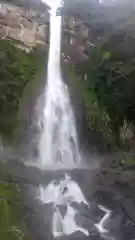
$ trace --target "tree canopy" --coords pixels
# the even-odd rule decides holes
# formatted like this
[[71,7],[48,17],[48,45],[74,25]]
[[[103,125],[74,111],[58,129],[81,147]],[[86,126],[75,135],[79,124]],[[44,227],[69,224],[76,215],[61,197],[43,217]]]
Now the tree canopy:
[[17,48],[12,42],[4,40],[0,40],[0,113],[1,111],[0,118],[0,130],[1,134],[8,135],[12,132],[13,129],[16,125],[16,113],[17,113],[21,97],[24,89],[27,83],[28,82],[33,79],[36,73],[36,71],[39,65],[38,60],[34,52],[32,52],[29,54],[26,53],[20,49]]

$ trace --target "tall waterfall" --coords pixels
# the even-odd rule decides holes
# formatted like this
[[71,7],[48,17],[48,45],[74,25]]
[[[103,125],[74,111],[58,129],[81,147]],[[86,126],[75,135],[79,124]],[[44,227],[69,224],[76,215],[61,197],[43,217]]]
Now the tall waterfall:
[[[53,215],[52,216],[52,233],[54,238],[75,234],[75,232],[80,232],[85,236],[90,236],[90,232],[88,228],[87,224],[82,224],[77,221],[82,208],[84,205],[89,212],[89,203],[85,198],[78,183],[74,181],[70,175],[70,171],[66,172],[67,168],[72,168],[78,166],[82,167],[82,164],[79,164],[81,159],[78,147],[77,133],[76,131],[75,120],[69,97],[68,89],[61,77],[60,58],[61,34],[61,16],[56,16],[57,7],[53,5],[50,14],[50,44],[48,66],[48,70],[47,83],[45,95],[45,106],[43,116],[43,127],[39,147],[41,165],[46,166],[51,165],[51,171],[54,166],[65,168],[60,172],[63,173],[56,181],[55,177],[46,185],[40,186],[38,198],[45,206],[51,202]],[[112,212],[100,205],[100,209],[106,213],[99,223],[93,224],[92,229],[97,228],[102,235],[104,239],[114,239],[112,238],[106,238],[108,231],[104,228]],[[72,204],[76,202],[76,207]],[[85,218],[83,214],[83,222]],[[88,218],[86,219],[88,224]],[[55,1],[61,1],[59,0],[54,0]],[[80,208],[78,207],[82,204]],[[63,213],[62,208],[65,213]]]
[[56,16],[56,8],[52,8],[50,12],[50,44],[48,64],[48,70],[47,83],[45,97],[45,104],[43,120],[43,128],[42,132],[39,146],[40,158],[42,165],[49,165],[62,164],[66,167],[71,166],[69,165],[74,165],[80,162],[80,156],[78,148],[77,132],[76,131],[75,120],[73,112],[71,105],[67,86],[65,84],[62,80],[61,75],[60,61],[61,33],[61,27],[62,21],[61,16]]

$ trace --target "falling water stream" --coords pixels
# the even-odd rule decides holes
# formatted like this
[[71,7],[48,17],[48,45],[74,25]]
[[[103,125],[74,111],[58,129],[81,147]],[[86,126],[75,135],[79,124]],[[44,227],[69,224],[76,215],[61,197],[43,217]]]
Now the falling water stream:
[[[66,236],[78,231],[82,232],[85,236],[89,236],[89,231],[83,227],[77,225],[75,218],[77,211],[73,207],[72,203],[75,202],[79,204],[85,204],[89,209],[89,204],[85,198],[78,184],[74,181],[71,178],[66,172],[65,169],[72,168],[77,168],[81,163],[81,159],[79,151],[77,133],[75,123],[75,119],[71,105],[67,86],[66,86],[61,77],[60,60],[61,32],[61,16],[57,16],[56,12],[57,7],[52,4],[50,12],[50,44],[48,66],[48,70],[47,85],[45,89],[45,98],[43,120],[43,126],[39,145],[40,159],[40,163],[45,169],[49,166],[51,170],[55,165],[58,169],[61,166],[63,166],[65,177],[58,182],[54,180],[49,183],[47,187],[40,187],[40,199],[43,204],[53,203],[54,212],[52,222],[52,231],[54,237]],[[105,233],[108,231],[104,228],[105,222],[109,218],[111,213],[109,210],[102,208],[105,213],[105,215],[101,222],[94,225],[101,233]],[[63,217],[59,209],[61,205],[67,208],[64,217]]]
[[79,155],[77,135],[74,116],[73,111],[71,105],[67,87],[62,80],[61,76],[60,63],[60,56],[61,34],[61,16],[56,16],[55,10],[53,10],[49,13],[51,14],[50,19],[50,45],[48,65],[48,79],[46,89],[46,94],[44,114],[43,123],[43,130],[41,136],[40,147],[39,145],[40,153],[40,160],[43,165],[54,165],[63,164],[65,168],[71,165],[79,164],[80,160],[80,155]]

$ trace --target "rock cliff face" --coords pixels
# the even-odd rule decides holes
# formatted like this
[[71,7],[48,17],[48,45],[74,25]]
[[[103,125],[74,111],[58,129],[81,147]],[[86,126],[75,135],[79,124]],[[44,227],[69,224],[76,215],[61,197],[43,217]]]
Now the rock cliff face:
[[81,63],[88,59],[88,55],[89,53],[94,46],[99,37],[97,30],[94,26],[90,19],[92,18],[91,15],[92,12],[95,11],[95,5],[97,6],[94,2],[94,8],[92,1],[87,2],[89,1],[84,0],[83,2],[78,0],[74,1],[68,1],[64,0],[64,6],[61,12],[62,12],[63,20],[63,46],[62,44],[63,50],[63,54],[66,58],[66,60],[71,59],[77,63]]
[[62,38],[63,36],[62,46],[64,54],[67,58],[69,57],[76,61],[83,61],[87,60],[88,54],[90,49],[93,47],[96,40],[96,35],[95,37],[94,30],[88,24],[83,21],[83,19],[77,16],[63,16],[63,33]]
[[[112,34],[114,32],[122,28],[133,28],[134,24],[133,21],[134,17],[135,5],[133,0],[128,1],[123,1],[119,0],[115,1],[111,1],[104,0],[102,5],[100,0],[73,0],[75,1],[69,0],[64,0],[64,5],[62,11],[63,19],[63,23],[65,26],[63,33],[64,50],[67,47],[69,51],[69,57],[71,54],[71,58],[80,59],[85,59],[88,53],[97,41],[99,39],[106,35]],[[132,7],[132,11],[130,10]]]
[[20,42],[20,44],[24,45],[30,48],[35,46],[38,44],[43,45],[47,44],[49,36],[49,14],[47,8],[46,11],[42,11],[37,9],[28,8],[25,6],[17,6],[13,4],[0,2],[0,38],[4,39],[7,38],[12,40],[16,40]]

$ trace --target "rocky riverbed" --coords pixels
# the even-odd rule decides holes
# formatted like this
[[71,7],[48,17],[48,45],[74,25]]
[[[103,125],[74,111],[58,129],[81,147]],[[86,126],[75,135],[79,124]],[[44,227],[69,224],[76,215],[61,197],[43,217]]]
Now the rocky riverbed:
[[[68,174],[74,182],[78,184],[85,198],[89,204],[89,207],[83,203],[72,202],[72,206],[77,212],[75,219],[78,225],[87,229],[90,235],[90,239],[96,239],[94,240],[102,239],[131,240],[135,238],[135,197],[134,176],[132,179],[132,185],[129,185],[129,178],[125,177],[123,182],[123,174],[129,174],[127,169],[121,176],[121,172],[116,169],[105,168],[105,160],[103,163],[103,167],[94,169],[75,169],[71,170],[43,171],[37,167],[27,166],[18,161],[14,161],[10,159],[3,164],[1,169],[0,180],[16,182],[20,183],[23,190],[21,195],[24,212],[24,218],[31,233],[34,240],[45,239],[53,239],[52,230],[52,220],[54,212],[53,203],[43,203],[40,198],[39,190],[41,186],[45,189],[53,181],[55,181],[56,185],[64,178],[65,174]],[[95,226],[95,224],[101,221],[105,213],[99,209],[99,204],[110,210],[112,214],[110,218],[106,223],[104,227],[107,228],[108,233],[101,233]],[[69,235],[62,236],[61,239],[84,239],[89,238],[79,231],[77,231]],[[66,212],[64,205],[60,205],[60,211],[64,216]],[[6,178],[6,173],[8,173],[8,178]]]

